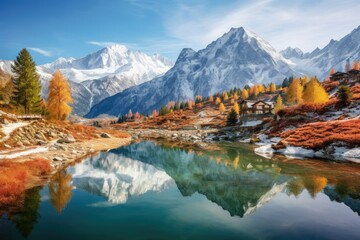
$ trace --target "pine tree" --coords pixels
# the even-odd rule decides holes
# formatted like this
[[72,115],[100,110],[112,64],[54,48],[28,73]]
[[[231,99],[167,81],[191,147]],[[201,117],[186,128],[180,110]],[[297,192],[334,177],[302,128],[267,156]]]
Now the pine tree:
[[12,70],[14,74],[13,80],[14,86],[14,94],[13,98],[15,105],[19,106],[24,113],[38,113],[41,111],[40,104],[42,100],[40,95],[41,91],[41,87],[38,74],[36,73],[36,69],[35,64],[30,54],[26,49],[22,49],[18,55],[12,67]]
[[288,78],[285,78],[282,83],[282,88],[284,88],[289,86],[289,82]]
[[298,104],[302,103],[303,99],[302,100],[303,91],[303,87],[299,79],[294,79],[290,85],[288,90],[287,91],[287,101],[292,104]]
[[242,90],[241,97],[243,100],[248,98],[249,97],[249,93],[247,89],[245,88]]
[[179,103],[177,102],[176,102],[173,108],[174,111],[176,111],[180,109]]
[[305,89],[303,93],[303,101],[306,103],[323,103],[329,100],[327,99],[329,98],[327,93],[316,77],[312,77],[309,83],[307,84]]
[[219,108],[220,113],[226,112],[224,111],[226,110],[225,107],[223,103],[220,103]]
[[48,105],[47,103],[48,110],[52,119],[60,120],[64,120],[68,117],[71,112],[72,108],[68,104],[73,102],[71,95],[71,90],[69,84],[63,76],[60,71],[55,71],[49,85],[48,94]]
[[279,95],[278,95],[275,106],[274,107],[274,113],[276,114],[279,110],[283,108],[283,104],[282,97]]
[[237,123],[238,119],[238,115],[234,109],[235,108],[232,108],[229,113],[227,117],[227,124],[230,125]]
[[342,105],[346,105],[352,97],[352,93],[349,87],[345,85],[341,85],[338,90],[337,93],[337,98]]
[[353,65],[353,69],[356,70],[360,70],[359,67],[359,61],[357,60],[355,60]]

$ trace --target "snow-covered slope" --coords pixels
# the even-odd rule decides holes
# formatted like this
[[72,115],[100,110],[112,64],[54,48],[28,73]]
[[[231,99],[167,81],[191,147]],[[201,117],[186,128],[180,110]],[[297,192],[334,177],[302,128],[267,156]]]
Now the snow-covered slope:
[[360,26],[341,39],[337,41],[332,39],[327,46],[321,49],[317,48],[313,51],[309,53],[302,54],[301,50],[297,49],[288,48],[281,52],[283,56],[295,63],[294,69],[299,72],[309,75],[317,75],[320,80],[324,80],[328,76],[330,71],[333,66],[336,71],[344,71],[344,67],[348,59],[352,63],[356,59],[360,60]]
[[259,83],[267,83],[274,82],[279,83],[287,76],[298,74],[291,69],[292,62],[286,59],[280,54],[264,40],[252,32],[243,28],[232,28],[229,32],[210,44],[204,49],[197,52],[188,48],[182,50],[176,62],[174,67],[161,77],[135,87],[130,88],[125,91],[107,99],[94,106],[87,116],[94,117],[104,113],[117,116],[126,113],[130,109],[144,113],[148,113],[155,109],[160,107],[170,101],[176,101],[188,99],[193,99],[197,95],[209,96],[209,95],[219,91],[227,90],[234,87],[243,87],[247,84],[251,85]]
[[125,203],[130,196],[138,196],[150,191],[161,191],[174,182],[164,171],[156,169],[154,166],[138,161],[111,153],[106,153],[104,152],[70,168],[69,171],[72,175],[73,183],[76,188],[82,189],[91,193],[106,197],[110,203],[115,204]]
[[[59,58],[55,62],[36,67],[43,86],[42,96],[46,99],[48,85],[54,71],[59,69],[68,80],[72,89],[72,95],[74,99],[73,113],[81,116],[88,112],[93,105],[105,98],[113,95],[135,85],[143,83],[163,74],[173,65],[171,61],[157,54],[150,56],[139,51],[131,51],[122,45],[114,45],[103,49],[79,59],[71,58]],[[0,61],[0,68],[6,72],[11,74],[11,61]]]

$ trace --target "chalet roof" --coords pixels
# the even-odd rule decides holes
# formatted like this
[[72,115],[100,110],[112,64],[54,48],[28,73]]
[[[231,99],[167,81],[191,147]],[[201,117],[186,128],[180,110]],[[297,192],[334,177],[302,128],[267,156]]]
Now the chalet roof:
[[244,101],[245,102],[248,108],[252,108],[254,104],[260,103],[261,102],[271,106],[272,108],[274,105],[274,103],[270,101],[256,100],[243,100],[242,102],[241,100],[241,105]]
[[353,74],[359,74],[360,72],[360,70],[352,69],[348,71],[348,73]]
[[341,72],[335,72],[335,73],[331,75],[331,77],[338,76],[343,76],[347,75],[347,73]]

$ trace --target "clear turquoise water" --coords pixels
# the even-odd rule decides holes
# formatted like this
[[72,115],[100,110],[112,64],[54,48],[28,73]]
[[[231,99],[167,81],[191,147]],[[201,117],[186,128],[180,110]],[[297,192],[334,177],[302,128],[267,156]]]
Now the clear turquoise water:
[[103,239],[360,239],[360,169],[356,165],[324,162],[317,160],[281,160],[267,159],[257,156],[245,145],[220,145],[212,151],[194,150],[157,145],[151,142],[142,142],[100,154],[85,160],[60,172],[45,186],[28,190],[23,206],[8,210],[0,220],[0,239]]

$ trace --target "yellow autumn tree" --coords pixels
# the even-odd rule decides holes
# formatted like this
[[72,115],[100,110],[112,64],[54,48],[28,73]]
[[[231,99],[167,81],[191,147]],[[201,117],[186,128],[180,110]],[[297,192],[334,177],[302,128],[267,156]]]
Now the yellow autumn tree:
[[303,76],[305,77],[301,78],[301,83],[304,87],[309,81],[308,76]]
[[235,102],[234,98],[233,100],[232,98],[230,101],[231,104],[234,104]]
[[212,94],[209,98],[209,102],[213,102],[214,100]]
[[237,102],[236,101],[233,105],[233,107],[232,107],[237,114],[239,115],[240,111],[239,106]]
[[60,214],[70,200],[72,195],[72,188],[71,179],[72,181],[71,175],[69,175],[64,169],[60,171],[59,171],[50,179],[49,188],[50,201],[58,213],[59,214]]
[[235,92],[233,96],[233,98],[234,100],[238,100],[238,96],[236,92]]
[[249,97],[249,93],[247,89],[244,88],[242,91],[241,98],[243,99],[247,99]]
[[270,92],[274,93],[275,91],[276,93],[276,85],[273,83],[271,83],[270,86]]
[[259,93],[261,93],[265,92],[265,88],[263,84],[259,84],[258,86],[257,84],[257,87],[259,91]]
[[359,67],[359,61],[357,60],[355,60],[353,65],[353,69],[356,70],[360,70]]
[[223,97],[224,101],[227,101],[229,99],[228,95],[226,91],[223,92]]
[[300,80],[301,79],[295,78],[289,87],[286,94],[287,94],[287,101],[291,104],[299,104],[303,102],[302,96],[303,94],[303,87]]
[[329,98],[327,93],[316,77],[312,77],[309,83],[307,84],[305,89],[303,93],[303,101],[306,103],[323,103],[327,101],[328,101]]
[[283,104],[282,97],[279,95],[278,95],[275,106],[274,107],[274,113],[277,113],[282,107],[283,109]]
[[216,104],[220,104],[221,102],[221,100],[218,96],[215,101]]
[[48,93],[48,105],[47,103],[48,110],[52,119],[60,120],[64,120],[71,114],[72,108],[68,104],[73,102],[71,95],[71,90],[69,85],[67,81],[58,69],[54,74],[49,86]]
[[219,108],[220,113],[226,112],[225,111],[225,107],[223,103],[220,103]]

